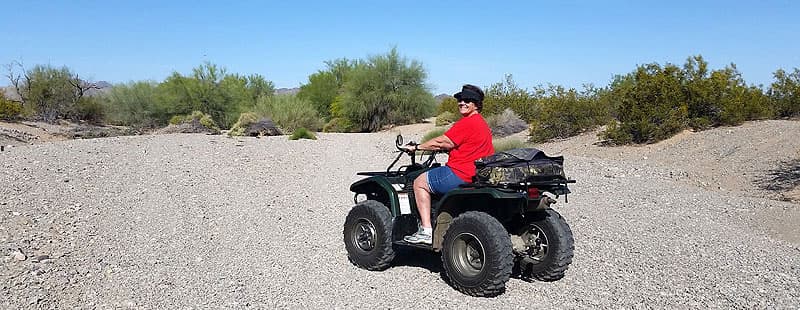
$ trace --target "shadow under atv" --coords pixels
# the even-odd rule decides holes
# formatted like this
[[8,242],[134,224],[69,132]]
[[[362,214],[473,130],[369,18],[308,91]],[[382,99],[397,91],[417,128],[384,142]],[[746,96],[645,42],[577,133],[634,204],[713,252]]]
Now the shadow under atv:
[[[433,251],[415,248],[395,248],[396,257],[391,263],[391,267],[403,267],[401,266],[422,268],[426,269],[432,273],[439,273],[441,278],[446,282],[450,283],[445,274],[441,259],[441,254]],[[533,282],[545,282],[528,277],[524,277],[519,263],[515,263],[512,270],[511,279],[515,279],[530,283]]]

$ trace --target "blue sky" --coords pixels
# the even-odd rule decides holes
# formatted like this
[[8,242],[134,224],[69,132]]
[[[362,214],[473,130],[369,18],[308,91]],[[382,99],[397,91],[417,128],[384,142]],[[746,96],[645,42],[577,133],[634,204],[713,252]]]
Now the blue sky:
[[137,80],[161,81],[174,71],[186,74],[206,60],[225,67],[232,73],[263,75],[278,87],[297,87],[306,82],[309,75],[325,68],[324,61],[340,58],[364,59],[372,55],[383,54],[395,46],[404,57],[422,62],[428,74],[428,82],[434,94],[456,92],[464,82],[485,86],[503,80],[504,74],[513,74],[516,83],[525,88],[548,83],[577,87],[585,83],[606,86],[614,74],[629,73],[639,64],[656,62],[682,64],[689,55],[702,54],[715,70],[734,62],[749,84],[770,84],[774,70],[800,68],[800,1],[353,1],[3,1],[0,6],[0,63],[6,64],[19,59],[28,67],[38,64],[65,65],[90,80],[104,80],[115,83]]

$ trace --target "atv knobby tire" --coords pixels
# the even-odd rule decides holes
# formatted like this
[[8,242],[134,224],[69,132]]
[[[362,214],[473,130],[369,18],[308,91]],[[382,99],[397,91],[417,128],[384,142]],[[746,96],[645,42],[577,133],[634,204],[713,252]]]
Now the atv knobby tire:
[[356,204],[347,215],[343,231],[345,247],[347,251],[350,262],[359,267],[369,270],[382,270],[388,268],[395,255],[392,243],[392,217],[388,208],[380,202],[368,200]]
[[470,211],[462,214],[454,219],[445,233],[442,251],[442,260],[445,271],[451,285],[459,291],[471,296],[490,297],[496,296],[505,292],[505,284],[509,280],[514,262],[512,251],[512,245],[509,234],[498,220],[486,213],[475,211]]
[[518,233],[529,248],[544,249],[536,255],[526,255],[519,261],[522,278],[531,278],[543,281],[555,281],[563,278],[565,273],[572,261],[574,248],[574,241],[572,231],[562,216],[554,210],[549,209],[532,216],[531,220],[525,225],[521,229]]

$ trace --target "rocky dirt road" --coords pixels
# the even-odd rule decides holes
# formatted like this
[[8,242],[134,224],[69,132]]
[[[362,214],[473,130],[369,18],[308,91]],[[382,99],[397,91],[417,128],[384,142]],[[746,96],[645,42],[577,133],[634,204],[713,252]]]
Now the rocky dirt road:
[[[394,133],[358,134],[320,134],[320,140],[290,141],[283,137],[233,139],[220,136],[192,135],[162,135],[62,141],[7,148],[0,156],[0,309],[51,308],[444,308],[467,307],[507,309],[543,308],[793,308],[800,304],[800,241],[791,228],[800,205],[779,199],[785,194],[756,189],[738,190],[787,160],[800,158],[800,139],[777,137],[800,133],[800,122],[772,121],[684,136],[660,144],[636,148],[599,148],[591,135],[539,146],[548,153],[566,155],[568,175],[577,180],[567,205],[561,201],[555,208],[566,217],[575,235],[575,258],[564,279],[551,283],[510,280],[505,294],[489,299],[467,297],[443,282],[439,255],[419,252],[399,258],[393,267],[380,273],[358,269],[348,262],[342,241],[342,224],[353,200],[347,186],[358,178],[356,171],[383,169],[393,158]],[[750,170],[727,174],[713,172],[736,167]],[[776,139],[769,143],[757,143],[760,134]]]

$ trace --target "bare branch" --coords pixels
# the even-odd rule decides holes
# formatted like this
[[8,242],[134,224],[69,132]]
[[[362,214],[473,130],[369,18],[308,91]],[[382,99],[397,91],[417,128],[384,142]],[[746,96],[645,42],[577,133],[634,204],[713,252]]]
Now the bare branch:
[[[12,100],[19,103],[24,106],[26,105],[27,101],[27,95],[25,90],[30,88],[30,78],[27,73],[21,61],[16,61],[16,60],[11,63],[5,65],[7,72],[6,76],[13,87],[16,93],[19,98],[9,98]],[[15,71],[15,67],[19,69],[19,73]],[[24,77],[24,81],[20,80]]]

